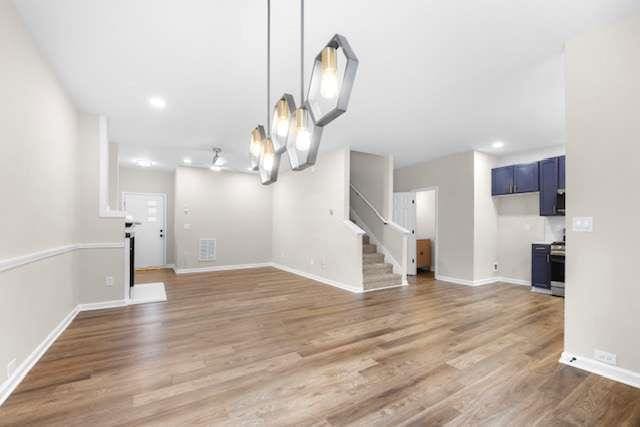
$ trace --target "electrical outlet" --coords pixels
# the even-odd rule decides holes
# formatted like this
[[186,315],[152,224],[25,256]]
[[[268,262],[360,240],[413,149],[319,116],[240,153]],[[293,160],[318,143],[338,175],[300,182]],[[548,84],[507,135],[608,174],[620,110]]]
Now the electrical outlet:
[[594,358],[599,361],[610,365],[616,366],[617,364],[617,358],[615,354],[611,353],[601,350],[595,349],[594,352]]
[[108,287],[112,287],[113,285],[113,277],[111,276],[106,276],[105,279],[105,285]]
[[191,228],[191,224],[187,223],[185,224],[184,224],[183,228],[186,230],[190,230]]
[[323,259],[322,258],[320,266],[323,271],[326,267],[326,261],[327,260]]
[[310,265],[314,265],[315,263],[314,259],[312,257],[310,260]]
[[16,368],[16,360],[14,357],[7,365],[6,371],[7,375],[7,378],[12,378],[13,374],[14,375]]
[[493,265],[493,271],[496,272],[498,271],[498,262],[494,262]]

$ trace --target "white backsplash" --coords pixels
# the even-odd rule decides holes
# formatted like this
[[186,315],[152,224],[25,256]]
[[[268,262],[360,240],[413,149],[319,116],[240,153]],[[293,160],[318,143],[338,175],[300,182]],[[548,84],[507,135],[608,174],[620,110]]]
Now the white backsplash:
[[545,242],[549,242],[562,241],[563,239],[564,230],[566,226],[566,221],[564,216],[557,217],[545,217]]

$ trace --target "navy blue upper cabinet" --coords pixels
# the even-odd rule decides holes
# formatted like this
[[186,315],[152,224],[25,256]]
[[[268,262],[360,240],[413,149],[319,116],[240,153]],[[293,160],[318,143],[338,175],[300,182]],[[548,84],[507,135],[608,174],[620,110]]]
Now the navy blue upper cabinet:
[[518,193],[535,192],[539,190],[539,165],[537,161],[533,163],[525,164],[519,164],[514,166],[514,182],[513,193]]
[[557,214],[557,204],[558,184],[559,158],[552,158],[550,159],[546,159],[539,162],[540,198],[539,196],[540,206],[540,216],[551,216]]
[[514,166],[508,166],[492,169],[492,196],[499,195],[510,194],[513,192],[514,182]]
[[532,244],[532,264],[531,285],[535,287],[550,289],[551,285],[551,275],[550,252],[550,246],[542,244]]
[[566,156],[562,156],[558,158],[558,188],[561,189],[565,189],[565,162]]

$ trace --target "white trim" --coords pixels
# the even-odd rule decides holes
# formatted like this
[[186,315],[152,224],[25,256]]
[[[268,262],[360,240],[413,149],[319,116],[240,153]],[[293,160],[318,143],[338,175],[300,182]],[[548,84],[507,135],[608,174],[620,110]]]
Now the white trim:
[[[161,197],[163,205],[163,225],[162,229],[164,233],[164,238],[162,239],[163,249],[163,256],[162,265],[166,265],[167,255],[166,257],[167,249],[168,232],[167,223],[168,222],[167,215],[167,211],[168,197],[166,193],[156,193],[121,191],[121,207],[126,219],[126,213],[125,204],[127,195],[138,196],[146,196]],[[137,251],[140,248],[136,248]]]
[[551,295],[551,290],[549,289],[541,288],[532,286],[530,290],[532,292],[547,295]]
[[559,360],[560,363],[600,375],[611,380],[619,382],[633,387],[640,388],[640,373],[603,363],[594,359],[576,355],[565,351],[563,351]]
[[99,184],[99,211],[98,213],[100,218],[124,218],[125,216],[124,212],[111,209],[109,205],[109,164],[108,127],[107,118],[104,116],[99,116],[98,121],[98,133],[99,155],[98,162]]
[[101,302],[87,303],[78,304],[78,311],[87,311],[103,309],[112,308],[123,307],[127,305],[127,301],[124,299],[120,300],[114,300]]
[[79,312],[77,305],[71,312],[66,315],[62,320],[35,349],[31,354],[29,354],[16,370],[13,375],[0,385],[0,404],[1,406],[33,367],[60,335],[69,325]]
[[529,282],[524,280],[502,277],[493,277],[484,279],[476,280],[471,280],[456,278],[455,277],[439,275],[436,272],[435,276],[435,280],[443,281],[467,286],[480,286],[498,283],[503,283],[512,284],[520,286],[530,286]]
[[270,267],[274,265],[270,262],[266,262],[262,263],[244,264],[227,265],[213,266],[190,268],[179,268],[173,267],[174,272],[177,274],[186,274],[197,273],[210,272],[231,270],[235,270],[257,268]]
[[301,276],[315,281],[335,287],[344,290],[354,293],[362,293],[365,291],[363,289],[359,289],[349,285],[326,278],[310,273],[306,272],[284,265],[276,263],[271,263],[271,266],[280,270]]
[[112,243],[78,243],[51,248],[11,258],[0,260],[0,272],[10,270],[25,265],[80,249],[103,249],[124,248],[124,242],[116,242]]
[[527,286],[531,286],[531,285],[530,281],[526,280],[519,279],[506,277],[501,277],[497,278],[500,279],[497,281],[501,282],[518,285]]
[[402,287],[405,287],[409,285],[408,282],[404,282],[398,285],[395,285],[383,287],[371,289],[366,289],[360,292],[363,293],[373,292],[376,291],[390,289]]
[[350,229],[354,234],[358,235],[362,235],[366,234],[364,230],[356,224],[353,222],[349,220],[344,220],[343,223],[346,227]]

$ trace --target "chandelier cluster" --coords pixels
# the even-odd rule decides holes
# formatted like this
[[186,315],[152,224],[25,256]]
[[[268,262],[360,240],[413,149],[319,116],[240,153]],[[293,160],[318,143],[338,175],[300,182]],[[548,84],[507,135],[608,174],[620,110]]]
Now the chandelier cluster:
[[293,171],[303,170],[315,164],[324,126],[331,122],[346,111],[358,66],[358,60],[345,37],[336,33],[315,57],[308,89],[305,98],[304,85],[304,0],[301,0],[300,17],[301,24],[300,57],[300,103],[297,108],[293,95],[286,93],[279,98],[271,113],[270,94],[270,0],[267,0],[267,129],[260,124],[252,130],[249,149],[250,169],[259,171],[260,181],[264,186],[277,181],[281,156],[286,152]]

